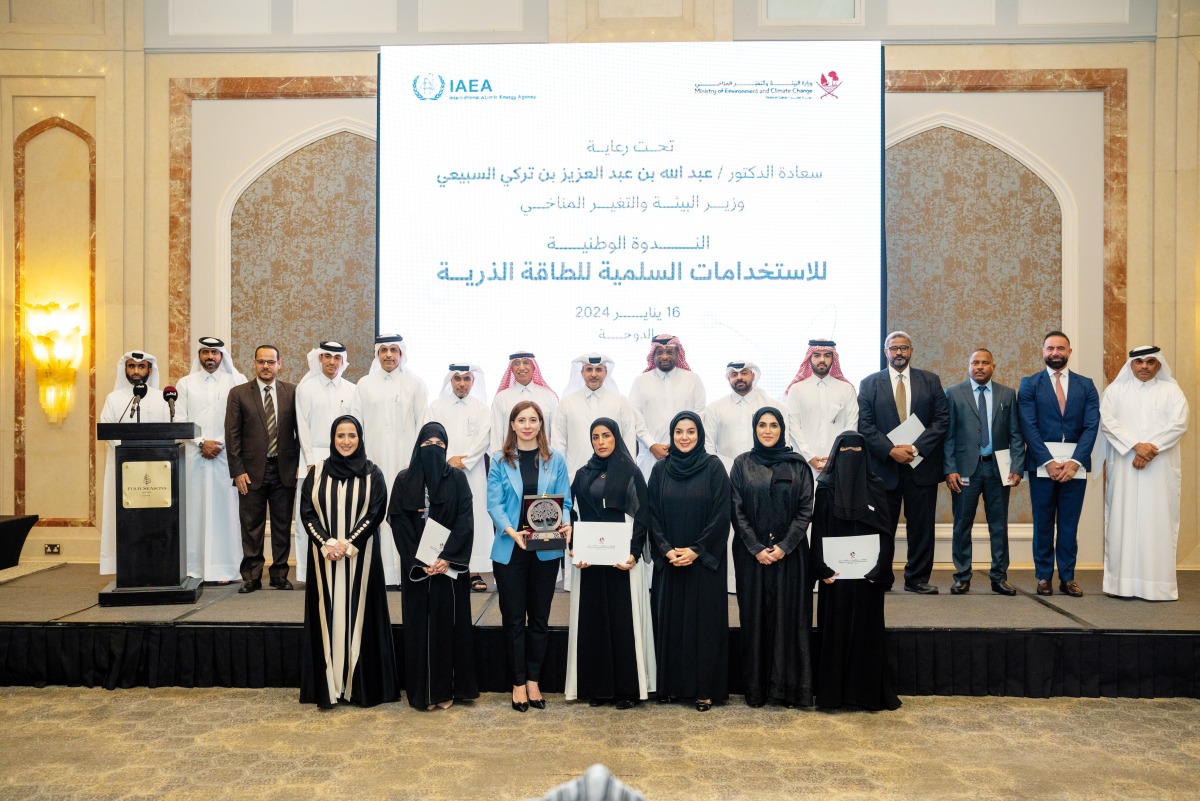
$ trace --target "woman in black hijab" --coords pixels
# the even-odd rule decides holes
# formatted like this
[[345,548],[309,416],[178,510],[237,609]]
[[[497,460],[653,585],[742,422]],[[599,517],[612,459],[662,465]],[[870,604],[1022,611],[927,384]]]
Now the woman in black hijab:
[[586,522],[633,522],[628,558],[615,566],[601,566],[575,562],[581,569],[571,596],[571,610],[565,694],[567,699],[588,698],[592,707],[615,701],[616,709],[629,709],[647,698],[654,688],[655,674],[652,630],[644,571],[637,561],[643,553],[650,518],[646,484],[624,442],[617,422],[609,418],[599,418],[589,427],[593,456],[576,474],[571,487],[573,519]]
[[[428,710],[449,708],[455,700],[478,699],[479,690],[475,672],[469,564],[474,536],[472,495],[465,473],[446,464],[447,432],[439,422],[429,422],[421,428],[407,468],[399,473],[394,484],[387,516],[401,560],[403,589],[402,597],[406,692],[411,706]],[[446,529],[424,560],[417,554],[429,519]]]
[[330,456],[309,470],[300,490],[300,519],[309,540],[305,597],[304,642],[300,701],[328,708],[342,701],[366,707],[399,699],[399,685],[377,533],[386,513],[387,489],[380,469],[367,460],[360,422],[352,416],[341,416],[332,422]]
[[812,471],[802,456],[787,446],[784,415],[774,407],[763,407],[753,415],[753,450],[738,456],[730,472],[734,530],[737,536],[733,549],[739,610],[745,703],[756,708],[770,701],[788,706],[812,706],[813,692],[809,639],[812,611],[812,584],[808,577],[808,551],[807,534],[813,503]]
[[[815,577],[821,580],[818,596],[818,658],[815,687],[817,706],[825,710],[851,706],[869,710],[898,709],[901,703],[894,689],[894,678],[887,655],[884,613],[885,594],[894,582],[892,568],[894,541],[888,516],[887,494],[880,479],[868,470],[864,437],[855,431],[846,431],[835,440],[824,469],[818,478],[812,533],[812,561]],[[829,539],[854,536],[878,537],[879,557],[864,579],[836,579],[837,573],[824,562],[824,543]]]
[[697,414],[688,411],[677,414],[670,424],[671,441],[668,456],[654,466],[648,483],[651,517],[652,552],[654,559],[653,596],[659,702],[669,702],[677,698],[693,700],[699,712],[727,699],[728,614],[726,560],[731,507],[729,478],[718,457],[705,452],[703,423]]

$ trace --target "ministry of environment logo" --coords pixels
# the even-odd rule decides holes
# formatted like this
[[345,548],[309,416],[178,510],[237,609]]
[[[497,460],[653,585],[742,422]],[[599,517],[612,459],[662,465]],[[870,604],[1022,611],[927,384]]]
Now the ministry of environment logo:
[[445,80],[441,75],[428,73],[415,76],[412,83],[413,92],[419,100],[438,100],[445,91]]
[[835,70],[830,70],[826,73],[822,73],[819,84],[823,92],[820,99],[824,99],[827,96],[839,99],[835,92],[840,87],[842,82]]

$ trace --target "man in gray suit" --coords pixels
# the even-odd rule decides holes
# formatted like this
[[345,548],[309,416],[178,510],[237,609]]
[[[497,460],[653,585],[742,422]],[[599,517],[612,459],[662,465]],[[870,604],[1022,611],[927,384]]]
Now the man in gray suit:
[[275,379],[282,362],[278,349],[271,345],[262,345],[255,350],[255,380],[232,388],[228,393],[225,426],[226,449],[230,475],[239,493],[239,514],[244,555],[239,569],[243,580],[239,593],[249,593],[260,589],[264,561],[264,535],[269,508],[273,561],[269,571],[271,586],[282,591],[294,589],[288,578],[293,511],[299,455],[299,445],[295,408],[295,385]]
[[[1008,538],[1008,511],[1010,488],[1020,483],[1025,459],[1025,448],[1016,411],[1016,393],[1012,388],[993,382],[994,362],[991,351],[981,348],[972,353],[969,360],[969,378],[944,390],[950,409],[950,427],[944,446],[944,468],[947,484],[952,493],[953,525],[952,555],[956,570],[951,594],[959,595],[969,592],[972,575],[972,529],[980,495],[984,497],[984,509],[989,531],[992,557],[990,575],[992,592],[1013,597],[1017,593],[1007,580],[1009,561]],[[1009,451],[1010,463],[1005,476],[1000,474],[996,451]]]

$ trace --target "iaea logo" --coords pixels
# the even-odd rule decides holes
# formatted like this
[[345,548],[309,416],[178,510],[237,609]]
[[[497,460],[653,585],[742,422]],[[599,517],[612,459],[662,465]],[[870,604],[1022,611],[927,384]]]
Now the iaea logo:
[[412,86],[414,93],[419,100],[438,100],[445,91],[445,80],[441,75],[426,73],[427,74],[414,76]]

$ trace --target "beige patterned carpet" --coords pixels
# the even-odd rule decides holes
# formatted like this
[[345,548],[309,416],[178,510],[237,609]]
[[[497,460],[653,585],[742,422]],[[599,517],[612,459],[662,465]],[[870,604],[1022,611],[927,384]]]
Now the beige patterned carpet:
[[116,691],[56,687],[0,689],[0,799],[269,799],[275,801],[302,799],[515,799],[537,797],[599,761],[650,799],[980,799],[1196,799],[1200,793],[1200,700],[906,698],[899,712],[831,714],[775,708],[749,709],[739,699],[703,715],[686,707],[649,704],[627,712],[570,704],[551,694],[547,711],[511,712],[506,697],[493,694],[444,712],[424,713],[399,703],[371,709],[341,708],[325,712],[297,704],[295,690],[143,689]]

